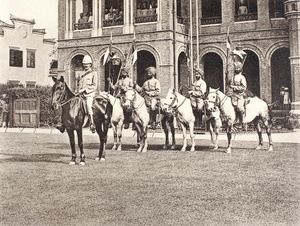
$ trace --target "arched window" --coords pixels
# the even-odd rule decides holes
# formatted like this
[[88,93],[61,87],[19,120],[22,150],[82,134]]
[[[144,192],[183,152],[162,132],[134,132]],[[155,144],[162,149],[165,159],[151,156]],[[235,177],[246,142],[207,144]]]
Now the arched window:
[[157,21],[157,0],[137,0],[137,4],[136,5],[137,7],[136,12],[135,23],[139,23],[152,22]]
[[105,27],[110,26],[123,25],[124,23],[124,11],[123,0],[105,0],[105,8],[103,26]]
[[286,0],[270,0],[269,4],[270,18],[279,18],[284,17],[284,1]]
[[256,20],[258,19],[257,10],[257,0],[236,0],[235,3],[235,21],[241,21]]
[[291,7],[293,11],[297,10],[296,7],[297,6],[293,3],[290,5],[293,7]]
[[220,23],[222,22],[221,15],[222,8],[221,7],[221,0],[203,0],[202,3],[202,13],[201,24],[213,24]]

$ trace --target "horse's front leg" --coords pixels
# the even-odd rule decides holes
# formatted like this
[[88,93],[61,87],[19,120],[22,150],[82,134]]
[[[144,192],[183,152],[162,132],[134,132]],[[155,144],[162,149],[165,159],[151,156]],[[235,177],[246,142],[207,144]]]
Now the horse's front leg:
[[119,151],[123,150],[122,149],[122,134],[123,120],[121,120],[118,122],[117,131],[118,143],[119,145],[117,149]]
[[187,133],[186,135],[187,130],[184,124],[182,123],[181,122],[181,126],[183,134],[183,145],[181,149],[181,151],[184,151],[182,152],[186,151],[187,143],[187,137],[186,139]]
[[117,134],[118,136],[117,131],[117,126],[116,122],[112,122],[111,125],[113,130],[114,142],[112,149],[113,150],[117,150],[117,141],[118,143],[117,138]]
[[218,140],[220,128],[221,127],[219,123],[220,123],[220,119],[216,119],[215,122],[214,128],[215,138],[215,142],[214,149],[217,150],[218,148]]
[[[100,145],[98,155],[95,159],[95,160],[100,161],[105,161],[106,149],[107,136],[108,128],[108,123],[104,123],[106,122],[102,123],[98,123],[97,130],[96,128],[99,137],[100,143]],[[103,129],[102,127],[103,125]]]
[[165,143],[163,147],[163,149],[166,149],[164,150],[168,149],[169,141],[169,133],[168,128],[166,122],[166,116],[163,116],[162,120],[161,121],[162,125],[161,125],[164,131],[165,135]]
[[189,122],[190,133],[191,143],[191,147],[190,151],[192,152],[195,151],[195,141],[194,137],[195,139],[194,130],[194,122]]
[[83,149],[83,144],[82,133],[82,129],[75,130],[77,131],[78,144],[80,151],[80,162],[79,164],[81,165],[85,165],[85,155]]
[[147,134],[148,124],[149,123],[143,125],[143,135],[142,139],[143,141],[143,145],[142,152],[147,152],[148,145],[147,140]]
[[259,143],[257,147],[256,146],[256,150],[258,150],[262,149],[263,143],[262,131],[261,127],[259,123],[259,120],[255,119],[254,122],[255,128],[256,128],[259,139]]
[[211,120],[211,118],[208,122],[209,130],[211,137],[211,145],[214,149],[215,147],[215,139],[214,134],[215,136],[214,131]]
[[176,143],[175,140],[175,130],[174,123],[174,119],[172,116],[169,120],[169,124],[172,136],[172,141],[171,150],[175,150]]
[[72,154],[71,161],[68,163],[71,165],[75,165],[76,163],[76,154],[75,143],[74,134],[74,130],[70,129],[67,130],[67,131],[69,138],[71,149]]
[[228,147],[226,151],[226,153],[231,153],[232,141],[232,133],[233,123],[232,121],[228,121],[227,124],[226,131],[227,131]]
[[269,147],[268,151],[273,151],[273,145],[271,133],[271,126],[266,118],[264,121],[265,129],[266,127],[266,132],[268,136],[269,142]]

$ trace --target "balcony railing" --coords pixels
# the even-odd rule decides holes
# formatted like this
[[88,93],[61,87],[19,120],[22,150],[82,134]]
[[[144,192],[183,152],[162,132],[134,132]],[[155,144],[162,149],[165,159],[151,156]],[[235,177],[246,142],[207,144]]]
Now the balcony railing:
[[218,17],[211,17],[201,18],[201,23],[202,25],[211,24],[217,24],[222,23],[222,19],[219,15]]
[[123,25],[124,23],[122,18],[120,19],[111,19],[105,20],[103,21],[103,25],[104,27],[115,26]]
[[258,18],[258,17],[257,13],[246,13],[248,14],[236,15],[235,14],[235,18],[234,16],[236,22],[241,21],[257,20]]
[[154,15],[142,16],[135,17],[135,23],[141,23],[152,22],[156,22],[157,20],[157,14]]
[[82,23],[75,23],[74,26],[74,30],[76,30],[89,29],[93,27],[92,21],[88,22]]

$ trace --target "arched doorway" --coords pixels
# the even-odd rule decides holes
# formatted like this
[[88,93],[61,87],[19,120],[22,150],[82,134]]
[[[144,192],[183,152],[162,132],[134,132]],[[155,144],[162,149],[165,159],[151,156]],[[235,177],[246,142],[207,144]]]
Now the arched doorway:
[[255,95],[259,97],[260,97],[260,81],[259,64],[259,60],[257,55],[252,51],[248,50],[243,50],[247,53],[247,57],[246,60],[244,64],[243,71],[243,75],[245,76],[247,83],[247,89]]
[[207,84],[207,87],[217,88],[221,88],[219,89],[224,92],[223,70],[223,63],[222,59],[218,54],[214,53],[208,53],[204,55],[203,58],[202,62],[204,63],[204,71],[205,77],[204,79]]
[[184,94],[186,91],[188,87],[190,82],[189,79],[189,71],[187,63],[187,58],[185,53],[183,52],[181,52],[178,59],[178,89],[180,93]]
[[280,94],[280,88],[283,86],[288,88],[291,95],[291,72],[289,56],[290,56],[290,52],[288,48],[280,48],[273,53],[271,59],[271,73],[272,95],[272,102],[279,101],[280,107],[282,107],[283,102],[281,101],[283,97]]
[[83,72],[83,67],[82,62],[84,55],[80,54],[73,57],[71,61],[70,74],[70,89],[74,92],[78,91],[77,90],[77,83],[78,79],[84,71]]
[[137,58],[137,76],[136,80],[138,85],[141,86],[142,86],[144,82],[148,79],[146,72],[145,74],[145,69],[151,66],[155,67],[156,69],[156,61],[154,56],[150,52],[145,50],[140,50],[142,51],[138,51]]
[[[113,93],[113,91],[110,87],[110,85],[108,81],[108,78],[110,78],[112,83],[115,84],[119,78],[119,75],[122,63],[121,62],[120,55],[115,52],[113,52],[114,56],[105,64],[105,91],[111,91],[109,92]],[[103,65],[104,56],[103,56],[101,61]]]

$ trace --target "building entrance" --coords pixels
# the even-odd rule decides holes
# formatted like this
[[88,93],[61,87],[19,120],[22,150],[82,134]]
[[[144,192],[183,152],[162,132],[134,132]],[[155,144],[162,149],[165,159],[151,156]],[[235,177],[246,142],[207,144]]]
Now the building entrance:
[[137,56],[137,74],[136,81],[139,86],[142,86],[144,82],[148,79],[146,72],[145,74],[145,69],[151,66],[152,66],[156,68],[156,62],[154,57],[151,52],[144,50],[140,50],[142,51],[138,51]]

